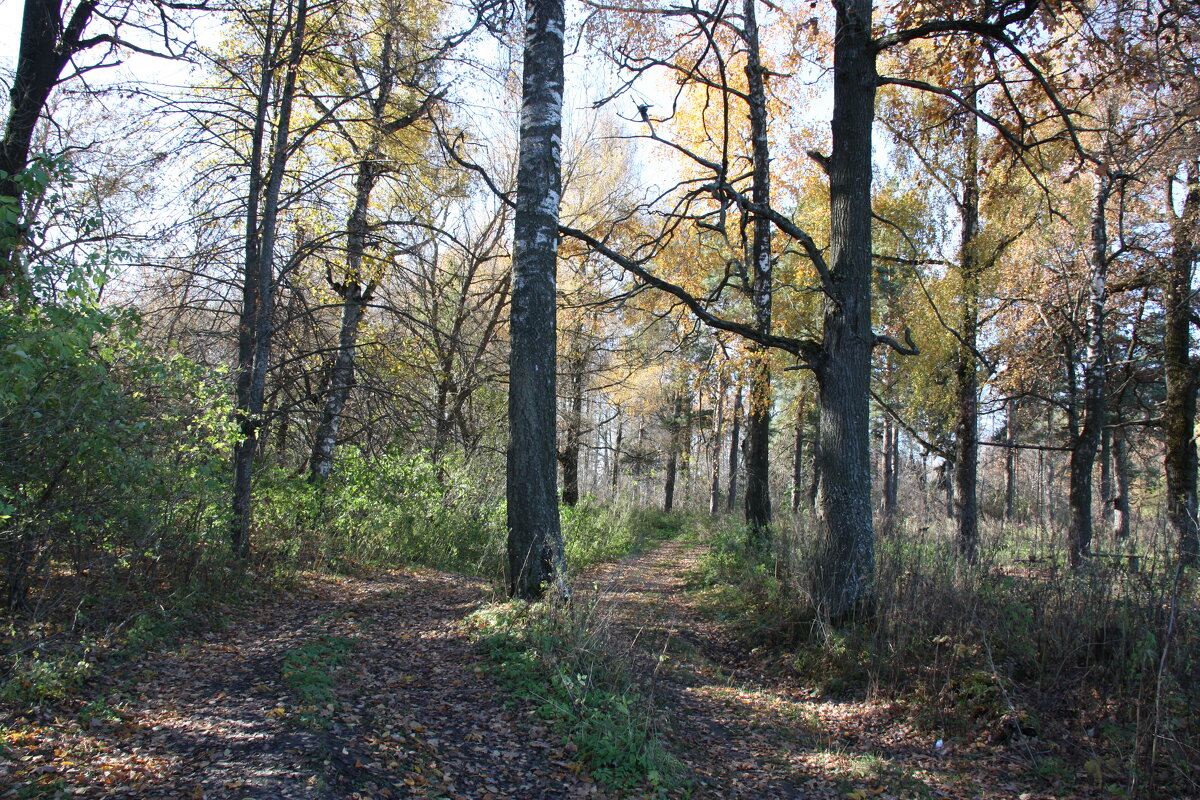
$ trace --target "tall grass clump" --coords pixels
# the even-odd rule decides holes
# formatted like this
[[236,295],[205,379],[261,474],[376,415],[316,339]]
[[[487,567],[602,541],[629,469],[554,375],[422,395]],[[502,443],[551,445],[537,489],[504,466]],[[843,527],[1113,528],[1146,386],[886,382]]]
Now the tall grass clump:
[[744,532],[729,524],[715,528],[699,581],[714,593],[715,603],[758,639],[770,640],[792,654],[792,665],[802,677],[828,690],[874,694],[909,701],[917,723],[941,734],[978,738],[994,743],[1033,742],[1053,738],[1087,742],[1088,757],[1077,767],[1102,789],[1152,796],[1154,792],[1194,791],[1200,778],[1200,730],[1194,710],[1200,703],[1200,608],[1194,579],[1164,555],[1101,557],[1075,572],[1043,548],[1030,549],[1031,533],[1014,526],[988,522],[980,561],[972,566],[959,559],[952,537],[933,526],[910,524],[878,540],[874,610],[856,620],[836,627],[828,625],[810,602],[812,537],[803,521],[777,530],[775,552],[749,556],[742,547]]
[[489,660],[497,678],[508,691],[529,704],[565,740],[568,752],[585,766],[596,781],[623,796],[661,795],[682,782],[682,766],[663,744],[663,721],[654,711],[653,688],[629,670],[635,658],[631,644],[616,635],[609,614],[597,601],[577,598],[569,604],[511,602],[488,605],[467,619],[467,628]]

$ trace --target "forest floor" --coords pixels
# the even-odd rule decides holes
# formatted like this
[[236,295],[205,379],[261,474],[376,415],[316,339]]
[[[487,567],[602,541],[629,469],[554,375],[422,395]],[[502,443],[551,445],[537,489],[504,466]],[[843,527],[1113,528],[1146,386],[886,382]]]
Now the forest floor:
[[[400,570],[366,579],[320,577],[236,614],[224,628],[100,671],[80,695],[26,711],[0,710],[0,797],[252,798],[468,798],[475,800],[614,797],[592,781],[572,748],[525,704],[513,701],[495,681],[462,620],[496,596],[482,580],[426,570]],[[636,648],[639,674],[665,719],[668,746],[684,765],[685,783],[668,794],[701,798],[1042,798],[1082,796],[1080,791],[1050,793],[1017,750],[945,742],[914,732],[899,709],[885,702],[827,698],[778,668],[778,655],[749,648],[686,587],[701,545],[670,540],[650,552],[592,571],[581,580],[576,602],[598,603],[599,616]],[[331,683],[327,667],[341,663]]]

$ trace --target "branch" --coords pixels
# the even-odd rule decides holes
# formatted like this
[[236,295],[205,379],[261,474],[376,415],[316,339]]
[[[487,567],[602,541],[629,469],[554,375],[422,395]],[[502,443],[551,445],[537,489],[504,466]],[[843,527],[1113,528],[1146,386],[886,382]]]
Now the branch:
[[813,340],[779,336],[762,332],[752,326],[727,320],[710,312],[699,299],[683,288],[652,274],[638,262],[617,252],[596,238],[580,230],[559,224],[558,233],[580,241],[650,286],[670,294],[683,303],[698,319],[709,327],[733,333],[765,346],[783,350],[805,361],[803,368],[814,368],[821,355],[821,346]]
[[893,409],[891,405],[881,398],[875,391],[871,390],[871,396],[883,409],[891,417],[908,433],[930,452],[949,461],[953,460],[949,451],[931,442],[920,434]]
[[875,334],[874,339],[875,345],[885,344],[900,354],[910,356],[916,356],[921,353],[913,341],[910,330],[907,326],[904,330],[904,337],[905,343],[902,344],[890,335],[882,334]]
[[915,27],[899,31],[876,39],[873,44],[876,52],[917,39],[952,33],[970,33],[993,39],[1004,37],[1006,27],[1011,24],[1024,21],[1031,17],[1039,5],[1039,0],[1024,0],[1024,4],[1020,9],[1000,17],[994,23],[981,20],[960,20],[950,19],[934,20]]
[[394,121],[383,126],[383,132],[393,134],[411,125],[429,112],[434,103],[444,99],[447,93],[447,89],[430,93],[413,111]]

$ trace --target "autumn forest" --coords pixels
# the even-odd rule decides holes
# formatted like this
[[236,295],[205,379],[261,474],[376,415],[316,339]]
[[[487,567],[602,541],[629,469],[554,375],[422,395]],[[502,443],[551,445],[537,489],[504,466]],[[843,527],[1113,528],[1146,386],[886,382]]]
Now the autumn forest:
[[0,797],[383,798],[1200,798],[1200,541],[1197,496],[1200,360],[1200,9],[1188,0],[630,0],[186,0],[0,0],[0,80],[6,96],[0,170]]

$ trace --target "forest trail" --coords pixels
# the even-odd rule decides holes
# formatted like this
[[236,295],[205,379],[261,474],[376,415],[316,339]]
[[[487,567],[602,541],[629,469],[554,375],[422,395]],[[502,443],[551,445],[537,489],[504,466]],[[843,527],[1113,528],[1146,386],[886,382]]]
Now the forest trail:
[[799,682],[787,668],[783,654],[752,647],[736,637],[730,626],[703,609],[701,597],[688,590],[688,580],[698,567],[702,546],[675,539],[642,556],[603,567],[590,577],[611,622],[628,637],[634,638],[651,674],[656,707],[669,709],[670,739],[674,753],[684,761],[694,782],[689,796],[709,798],[767,798],[789,800],[932,798],[1050,798],[1010,782],[1020,767],[995,753],[959,753],[952,745],[935,749],[936,738],[914,732],[891,704],[871,701],[832,699]]
[[[94,681],[85,698],[61,702],[30,718],[2,720],[5,750],[0,752],[0,797],[16,796],[18,784],[33,781],[47,791],[29,796],[222,799],[431,797],[479,800],[611,797],[591,782],[560,739],[518,704],[509,703],[460,623],[491,596],[484,582],[445,573],[404,570],[371,579],[323,578],[247,613],[224,630],[139,659]],[[685,591],[686,577],[701,552],[698,545],[671,540],[650,552],[593,570],[582,579],[576,602],[596,602],[597,615],[630,643],[659,709],[665,709],[671,749],[686,763],[690,784],[673,795],[709,798],[855,798],[1016,797],[1016,787],[963,777],[988,772],[933,752],[933,742],[916,740],[877,703],[829,701],[773,672],[766,657],[740,643]],[[288,680],[289,656],[313,645],[351,641],[329,703],[305,714]]]

